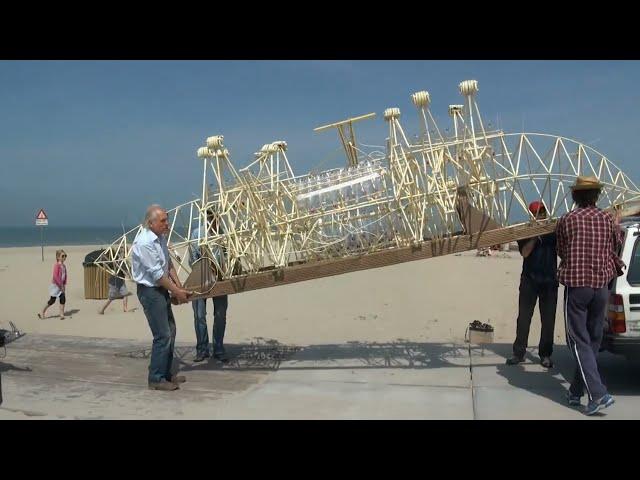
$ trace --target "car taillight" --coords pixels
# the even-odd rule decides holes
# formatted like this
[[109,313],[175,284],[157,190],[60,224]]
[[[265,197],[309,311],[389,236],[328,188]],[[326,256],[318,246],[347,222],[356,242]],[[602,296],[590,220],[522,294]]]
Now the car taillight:
[[612,333],[626,333],[626,323],[625,319],[623,298],[622,295],[616,294],[612,294],[610,297],[608,311],[608,317]]

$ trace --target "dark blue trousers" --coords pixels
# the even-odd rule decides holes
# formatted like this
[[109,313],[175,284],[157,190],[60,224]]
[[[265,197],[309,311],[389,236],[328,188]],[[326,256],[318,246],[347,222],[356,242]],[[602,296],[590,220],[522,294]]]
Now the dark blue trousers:
[[532,318],[536,304],[538,302],[541,320],[541,333],[538,350],[539,357],[551,357],[553,350],[554,332],[558,290],[557,282],[539,283],[522,274],[519,290],[519,309],[518,313],[516,339],[513,345],[513,352],[515,356],[524,357],[528,343],[529,332]]
[[[213,330],[213,351],[214,355],[225,353],[224,344],[224,338],[226,326],[226,315],[228,304],[228,295],[218,296],[213,298],[214,315]],[[206,299],[193,300],[192,305],[194,313],[194,325],[196,334],[197,342],[196,350],[198,355],[210,355],[208,330],[206,318]]]
[[598,400],[606,394],[607,390],[600,377],[596,358],[601,345],[609,292],[606,286],[596,289],[588,287],[565,287],[564,302],[564,312],[567,343],[576,362],[576,370],[570,388],[570,394],[577,396],[583,396],[585,388],[590,401]]

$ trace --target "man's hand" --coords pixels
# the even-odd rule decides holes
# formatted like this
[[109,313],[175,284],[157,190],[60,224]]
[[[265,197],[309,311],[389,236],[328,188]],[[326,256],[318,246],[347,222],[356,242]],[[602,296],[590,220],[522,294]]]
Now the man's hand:
[[178,304],[182,304],[188,302],[188,298],[191,294],[191,292],[182,288],[176,288],[172,293],[172,303],[174,298],[177,303]]
[[541,242],[541,238],[538,236],[539,237],[534,237],[528,240],[528,241],[523,247],[521,251],[521,254],[523,258],[527,258],[532,252],[536,246],[538,242]]
[[176,285],[168,276],[164,275],[157,281],[157,285],[163,287],[171,292],[172,298],[176,298],[177,303],[179,304],[188,302],[187,297],[192,293],[184,289],[183,289],[181,285]]

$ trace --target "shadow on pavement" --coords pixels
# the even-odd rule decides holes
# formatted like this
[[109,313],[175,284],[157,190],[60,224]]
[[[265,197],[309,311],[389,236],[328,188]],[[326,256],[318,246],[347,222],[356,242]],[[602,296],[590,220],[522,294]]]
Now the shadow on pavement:
[[[506,379],[513,386],[547,398],[568,408],[566,393],[574,375],[576,363],[569,350],[565,345],[556,345],[553,354],[554,367],[548,371],[540,366],[540,370],[533,371],[525,368],[522,364],[511,366],[504,364],[497,365],[496,373]],[[630,362],[624,357],[613,355],[607,352],[601,352],[598,356],[598,362],[601,376],[610,393],[615,396],[626,395],[640,395],[640,364]],[[484,347],[497,355],[508,359],[512,352],[510,344],[494,344]],[[539,357],[530,351],[535,349],[529,349],[526,356],[526,364],[532,363],[539,364]],[[583,406],[587,401],[586,395],[582,398]]]

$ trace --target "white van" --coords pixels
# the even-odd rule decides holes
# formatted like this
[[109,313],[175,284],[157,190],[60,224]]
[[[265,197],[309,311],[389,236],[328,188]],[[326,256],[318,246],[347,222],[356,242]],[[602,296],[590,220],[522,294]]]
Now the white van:
[[627,266],[623,274],[614,280],[610,294],[607,319],[605,323],[605,331],[602,348],[612,353],[623,355],[630,359],[640,359],[640,217],[630,217],[622,220],[620,226],[624,234],[624,240],[620,256]]

